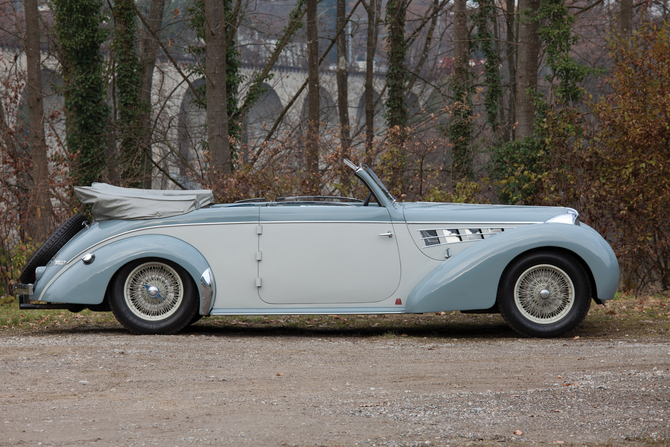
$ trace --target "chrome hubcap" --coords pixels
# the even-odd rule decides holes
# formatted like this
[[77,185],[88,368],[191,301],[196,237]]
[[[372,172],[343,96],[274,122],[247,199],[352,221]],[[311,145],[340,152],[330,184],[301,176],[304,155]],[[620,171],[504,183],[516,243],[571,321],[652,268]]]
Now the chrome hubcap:
[[163,298],[161,297],[159,288],[154,285],[149,285],[145,284],[144,287],[146,288],[147,292],[148,295],[153,298],[154,297]]
[[549,324],[559,321],[569,313],[575,303],[575,291],[574,286],[568,274],[554,265],[544,264],[531,267],[521,274],[515,285],[514,296],[516,307],[525,318],[533,322],[541,324]]
[[127,306],[132,313],[144,320],[154,321],[166,319],[175,313],[181,305],[184,295],[184,286],[178,273],[168,265],[158,262],[150,262],[139,265],[128,275],[124,287],[124,298]]

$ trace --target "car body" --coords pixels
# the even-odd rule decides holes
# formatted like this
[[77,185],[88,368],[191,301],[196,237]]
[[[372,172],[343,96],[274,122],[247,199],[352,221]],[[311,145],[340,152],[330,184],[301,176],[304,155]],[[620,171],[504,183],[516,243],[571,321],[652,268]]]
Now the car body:
[[[34,269],[35,280],[18,286],[22,308],[61,307],[72,309],[112,310],[123,326],[137,333],[174,333],[202,316],[301,314],[381,314],[449,311],[500,312],[514,330],[528,336],[560,336],[574,329],[584,320],[592,299],[599,303],[612,299],[618,286],[619,267],[610,245],[593,229],[579,221],[577,212],[571,208],[439,203],[397,203],[371,169],[347,162],[369,191],[365,199],[305,197],[211,205],[165,217],[159,212],[138,218],[95,220],[58,247],[57,253]],[[163,205],[148,197],[151,207],[152,213]]]

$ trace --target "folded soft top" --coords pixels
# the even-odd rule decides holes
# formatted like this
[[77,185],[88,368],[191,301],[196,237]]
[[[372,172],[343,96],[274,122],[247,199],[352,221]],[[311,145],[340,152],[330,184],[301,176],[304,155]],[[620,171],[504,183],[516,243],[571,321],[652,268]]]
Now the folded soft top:
[[74,187],[75,194],[82,203],[93,205],[92,212],[96,220],[121,219],[147,219],[168,217],[185,214],[213,203],[214,200],[212,190],[149,190],[119,187],[103,183],[94,183],[89,187]]

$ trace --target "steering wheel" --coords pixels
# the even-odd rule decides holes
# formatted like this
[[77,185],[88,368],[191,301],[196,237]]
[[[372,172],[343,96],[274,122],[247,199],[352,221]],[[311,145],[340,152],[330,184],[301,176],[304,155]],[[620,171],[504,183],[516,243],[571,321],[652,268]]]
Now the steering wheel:
[[368,206],[370,202],[372,196],[372,192],[370,192],[366,198],[363,204],[363,206]]

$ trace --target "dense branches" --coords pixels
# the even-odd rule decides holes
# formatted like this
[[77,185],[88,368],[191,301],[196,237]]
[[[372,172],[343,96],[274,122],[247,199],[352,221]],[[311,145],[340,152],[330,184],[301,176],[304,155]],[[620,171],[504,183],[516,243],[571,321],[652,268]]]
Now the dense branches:
[[[642,26],[667,14],[655,3],[645,4],[646,17],[638,13],[640,5],[623,0],[619,9],[595,0],[582,4],[571,0],[521,1],[466,0],[369,0],[322,2],[307,0],[268,2],[196,0],[188,4],[153,0],[138,4],[131,0],[54,0],[54,29],[50,31],[50,12],[35,13],[33,0],[25,2],[29,30],[47,26],[44,36],[55,36],[59,66],[28,48],[27,105],[3,96],[3,155],[7,139],[17,142],[12,172],[4,183],[38,200],[37,187],[51,185],[50,194],[61,194],[53,180],[69,175],[79,185],[101,180],[147,188],[215,188],[221,200],[296,194],[348,193],[355,185],[347,183],[342,158],[374,165],[399,199],[439,200],[571,205],[583,211],[582,217],[615,240],[628,268],[630,285],[655,282],[669,288],[667,231],[654,216],[665,216],[667,137],[663,132],[664,114],[664,26]],[[39,113],[38,101],[57,103],[60,96],[40,91],[39,75],[48,67],[62,73],[66,129],[58,129],[59,107]],[[1,88],[23,89],[25,84],[8,69]],[[42,201],[46,215],[69,212],[72,204],[59,198],[53,214]],[[638,227],[645,237],[628,238],[618,221]],[[612,35],[619,38],[611,56],[601,50]],[[0,32],[20,35],[19,28],[0,23]],[[38,120],[47,123],[42,144],[35,126]],[[612,68],[611,83],[602,86],[603,68]],[[22,125],[34,139],[29,146],[21,142]],[[598,97],[611,94],[588,111],[589,96]],[[66,158],[54,150],[65,138]],[[22,109],[31,111],[30,121],[21,117]],[[43,38],[43,50],[52,44]],[[362,3],[366,11],[354,11]]]
[[100,47],[107,34],[100,26],[103,20],[102,3],[98,0],[54,0],[56,29],[64,82],[63,91],[65,102],[66,124],[67,131],[66,136],[67,147],[73,158],[70,174],[75,184],[86,185],[103,178],[106,167],[105,150],[106,126],[109,109],[106,102],[106,85],[102,74],[105,66]]

